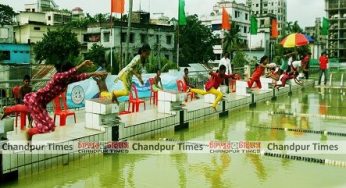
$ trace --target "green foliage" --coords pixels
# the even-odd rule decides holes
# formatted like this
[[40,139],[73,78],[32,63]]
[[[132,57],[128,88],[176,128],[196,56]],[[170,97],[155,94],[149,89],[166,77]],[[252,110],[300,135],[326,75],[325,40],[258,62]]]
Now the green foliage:
[[211,59],[214,59],[214,55],[212,46],[217,42],[213,35],[211,30],[207,27],[202,24],[197,15],[192,15],[187,17],[187,25],[184,26],[180,26],[179,31],[180,53],[179,66],[188,66],[189,63],[201,63],[206,62]]
[[105,67],[106,63],[106,58],[105,54],[106,52],[106,48],[105,48],[101,45],[93,44],[93,45],[89,51],[84,55],[85,59],[93,61],[95,64],[96,65],[100,66]]
[[80,51],[80,44],[77,39],[75,34],[69,30],[65,29],[59,29],[55,31],[49,31],[44,35],[43,40],[34,45],[33,50],[35,54],[35,60],[39,62],[45,61],[46,64],[50,64],[54,65],[61,64],[67,61],[71,61],[79,55]]
[[236,27],[236,24],[233,24],[231,30],[227,32],[224,33],[223,46],[223,52],[228,52],[231,56],[232,59],[233,57],[233,53],[238,50],[241,49],[245,49],[246,47],[245,43],[240,42],[239,37],[238,31],[239,32],[237,25]]
[[153,52],[149,57],[148,62],[145,66],[146,69],[148,73],[156,73],[156,72],[159,68],[161,72],[168,72],[169,69],[176,69],[177,67],[176,63],[173,62],[167,59],[167,58],[163,56],[155,55]]
[[11,25],[13,22],[13,20],[12,20],[15,15],[15,12],[14,12],[12,7],[6,5],[0,4],[0,25]]
[[249,64],[248,59],[247,61],[246,54],[242,51],[238,51],[240,50],[236,51],[233,59],[232,60],[232,64],[233,64],[235,68],[240,68],[245,67],[243,66]]

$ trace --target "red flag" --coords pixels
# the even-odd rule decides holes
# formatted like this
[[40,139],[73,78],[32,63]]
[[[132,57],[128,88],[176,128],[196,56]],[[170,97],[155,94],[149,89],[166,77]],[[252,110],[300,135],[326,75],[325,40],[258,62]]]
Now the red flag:
[[271,29],[271,37],[274,38],[278,38],[278,24],[277,19],[272,19],[271,24],[272,28]]
[[229,30],[231,29],[230,18],[230,17],[226,9],[224,7],[222,10],[222,29]]
[[125,0],[111,0],[111,13],[124,13],[124,10]]

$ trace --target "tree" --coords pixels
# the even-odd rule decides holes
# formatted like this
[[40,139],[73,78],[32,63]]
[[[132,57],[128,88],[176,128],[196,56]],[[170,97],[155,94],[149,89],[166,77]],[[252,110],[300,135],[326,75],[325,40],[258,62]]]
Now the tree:
[[187,16],[187,25],[183,26],[180,26],[179,31],[180,55],[180,66],[188,66],[189,63],[202,63],[214,58],[213,48],[212,47],[216,41],[210,29],[202,24],[197,15]]
[[43,40],[34,45],[35,60],[40,63],[44,60],[46,64],[56,65],[65,63],[67,61],[72,61],[79,55],[80,51],[80,44],[77,39],[76,34],[72,33],[69,29],[59,29],[55,31],[48,31],[47,34],[44,34]]
[[238,35],[239,30],[235,23],[231,29],[232,30],[224,32],[223,47],[223,52],[227,52],[231,55],[231,59],[233,59],[233,52],[234,52],[242,48],[245,48],[245,44],[240,42],[239,39],[239,33]]
[[0,4],[0,25],[11,25],[13,22],[13,17],[14,17],[16,13],[13,11],[12,7],[6,5]]
[[104,67],[106,63],[106,48],[105,48],[101,45],[93,44],[93,45],[89,51],[84,55],[85,59],[87,59],[93,61],[96,65]]

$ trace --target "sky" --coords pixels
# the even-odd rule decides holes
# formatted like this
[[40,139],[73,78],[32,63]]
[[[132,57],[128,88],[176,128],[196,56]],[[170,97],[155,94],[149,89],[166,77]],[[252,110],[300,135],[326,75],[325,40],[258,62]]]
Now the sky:
[[[324,0],[287,0],[288,17],[288,21],[298,21],[299,25],[303,27],[308,26],[314,25],[315,19],[317,17],[322,17],[326,16],[324,9],[325,4]],[[76,7],[81,7],[85,13],[89,13],[92,15],[99,13],[110,13],[110,0],[55,0],[61,9],[72,9]],[[152,13],[163,13],[169,17],[177,17],[178,7],[178,0],[133,0],[134,4],[134,10],[138,10],[140,6],[142,10],[146,11],[150,11]],[[207,15],[211,12],[213,5],[219,0],[185,0],[186,4],[186,13],[189,14]],[[16,11],[24,11],[24,4],[36,2],[36,0],[0,0],[0,4],[5,4],[11,6]],[[236,0],[237,3],[244,3],[246,0]],[[128,10],[127,5],[126,6],[126,10]],[[160,14],[156,14],[157,17]]]

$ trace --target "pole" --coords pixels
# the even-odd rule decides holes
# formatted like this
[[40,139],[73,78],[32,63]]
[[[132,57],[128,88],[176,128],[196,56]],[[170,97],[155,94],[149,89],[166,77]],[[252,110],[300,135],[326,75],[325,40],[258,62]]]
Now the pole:
[[133,4],[133,0],[129,0],[129,6],[128,21],[127,35],[126,38],[126,47],[125,58],[125,63],[124,61],[125,65],[128,61],[129,49],[130,36],[131,26],[132,10]]
[[122,41],[122,37],[123,23],[122,19],[123,17],[123,13],[121,13],[120,24],[120,57],[119,70],[120,70],[124,67],[123,64],[123,52]]
[[[111,42],[110,54],[111,68],[111,75],[113,72],[113,43]],[[113,18],[112,13],[111,11],[110,18],[111,23],[110,34],[110,38],[111,36],[112,41],[114,41],[114,34],[112,30],[113,30]],[[104,68],[106,68],[105,66]]]
[[179,38],[179,24],[178,22],[177,29],[177,68],[179,68],[179,50],[180,52],[179,40],[180,36]]

